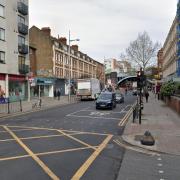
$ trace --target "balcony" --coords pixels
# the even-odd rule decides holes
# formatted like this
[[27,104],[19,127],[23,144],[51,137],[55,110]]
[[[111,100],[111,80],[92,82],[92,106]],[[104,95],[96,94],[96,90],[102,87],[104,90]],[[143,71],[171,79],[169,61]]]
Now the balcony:
[[28,33],[28,26],[22,23],[18,23],[18,29],[19,33],[24,34],[22,35],[27,35]]
[[28,46],[24,44],[20,44],[19,43],[18,48],[19,53],[24,54],[28,54]]
[[29,71],[29,66],[24,64],[20,64],[22,65],[19,65],[19,73],[22,74],[27,74]]
[[23,15],[28,15],[28,6],[22,2],[18,2],[18,12],[22,14]]

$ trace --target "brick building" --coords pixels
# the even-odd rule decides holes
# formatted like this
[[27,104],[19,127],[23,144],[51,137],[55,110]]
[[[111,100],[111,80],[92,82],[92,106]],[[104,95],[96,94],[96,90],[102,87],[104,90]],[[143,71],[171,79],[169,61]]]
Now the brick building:
[[72,45],[70,48],[70,61],[68,55],[68,51],[69,47],[67,44],[67,39],[64,37],[56,38],[51,35],[51,28],[47,27],[40,29],[34,26],[29,29],[30,41],[30,53],[31,71],[35,78],[34,79],[35,85],[32,89],[32,91],[36,90],[35,94],[37,94],[40,90],[42,95],[52,97],[54,89],[61,89],[62,94],[68,94],[68,79],[71,78],[71,86],[73,86],[78,78],[98,78],[104,84],[104,65],[96,61],[80,51],[79,50],[77,45]]

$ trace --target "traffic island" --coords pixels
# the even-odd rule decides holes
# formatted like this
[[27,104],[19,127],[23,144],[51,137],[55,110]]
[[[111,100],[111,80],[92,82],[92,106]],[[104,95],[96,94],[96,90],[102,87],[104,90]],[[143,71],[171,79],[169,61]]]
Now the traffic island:
[[155,143],[155,139],[154,138],[149,131],[146,131],[143,136],[141,140],[140,141],[142,145],[151,146],[153,146]]

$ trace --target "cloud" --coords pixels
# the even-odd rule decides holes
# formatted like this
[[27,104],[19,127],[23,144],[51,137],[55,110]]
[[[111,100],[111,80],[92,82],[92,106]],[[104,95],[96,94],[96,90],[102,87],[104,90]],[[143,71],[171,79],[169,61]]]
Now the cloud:
[[30,0],[30,25],[35,25],[39,27],[48,26],[52,29],[53,37],[58,35],[68,37],[68,31],[71,30],[71,36],[80,38],[81,42],[78,42],[81,51],[100,61],[105,57],[118,57],[120,53],[126,49],[131,41],[135,40],[139,32],[147,31],[152,39],[154,41],[158,41],[163,44],[176,13],[176,0],[153,0],[149,1],[139,0],[128,0],[124,1],[120,0],[52,0]]

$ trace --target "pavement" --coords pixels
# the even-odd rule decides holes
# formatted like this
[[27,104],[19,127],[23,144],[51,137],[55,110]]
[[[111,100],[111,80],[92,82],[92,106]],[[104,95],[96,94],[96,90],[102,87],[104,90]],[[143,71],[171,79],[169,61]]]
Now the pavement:
[[[129,120],[126,126],[122,137],[124,141],[134,146],[136,146],[150,150],[155,151],[162,153],[166,153],[174,155],[180,155],[180,117],[176,112],[171,109],[162,101],[157,99],[154,94],[150,93],[149,99],[150,100],[146,103],[144,98],[144,108],[142,112],[142,122],[140,125],[137,118],[135,122],[136,123],[132,123],[132,120]],[[145,131],[150,131],[155,140],[155,145],[151,146],[142,145],[140,141],[140,138],[144,135]]]
[[[74,103],[78,101],[77,97],[72,95],[71,98],[70,102],[68,96],[61,96],[59,101],[58,98],[55,99],[51,97],[41,97],[42,103],[41,107],[38,106],[38,98],[34,98],[29,101],[22,101],[22,112],[21,109],[20,102],[16,102],[10,103],[9,108],[10,113],[8,113],[8,105],[6,104],[0,104],[0,118],[2,118],[17,115],[29,112],[38,111],[42,109],[52,108],[56,106],[67,105],[65,104]],[[37,104],[36,105],[36,106],[33,105]]]

